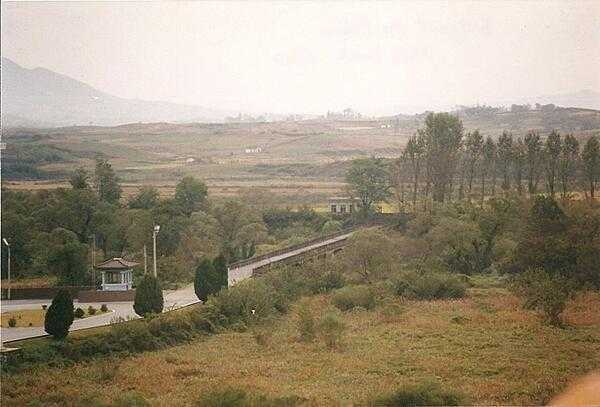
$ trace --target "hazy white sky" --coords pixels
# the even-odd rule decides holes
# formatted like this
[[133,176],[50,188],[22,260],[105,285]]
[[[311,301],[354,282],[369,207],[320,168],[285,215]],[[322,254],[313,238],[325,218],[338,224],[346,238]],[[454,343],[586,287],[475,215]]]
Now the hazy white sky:
[[2,54],[27,68],[41,66],[81,80],[101,90],[123,97],[196,104],[207,107],[260,112],[322,112],[350,106],[369,113],[385,113],[402,106],[445,106],[457,104],[487,103],[514,98],[578,91],[584,89],[600,91],[600,4],[599,0],[547,2],[518,1],[438,2],[431,1],[377,2],[196,2],[126,3],[68,2],[2,3]]

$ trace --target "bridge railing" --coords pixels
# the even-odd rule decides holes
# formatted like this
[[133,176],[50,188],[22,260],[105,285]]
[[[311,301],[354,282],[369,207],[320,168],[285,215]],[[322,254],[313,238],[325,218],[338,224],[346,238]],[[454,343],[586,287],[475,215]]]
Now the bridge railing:
[[294,245],[257,256],[247,259],[235,262],[228,265],[229,269],[235,269],[273,257],[314,245],[315,244],[322,242],[350,233],[356,229],[356,227],[350,227],[337,232],[316,238]]

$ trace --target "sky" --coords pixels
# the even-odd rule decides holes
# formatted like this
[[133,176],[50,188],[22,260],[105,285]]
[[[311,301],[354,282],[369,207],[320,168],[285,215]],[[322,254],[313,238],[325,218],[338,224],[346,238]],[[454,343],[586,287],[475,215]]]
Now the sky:
[[116,96],[149,100],[160,100],[235,111],[285,113],[318,113],[350,107],[368,114],[388,114],[396,110],[421,111],[424,107],[439,108],[463,104],[488,104],[535,95],[548,95],[588,90],[600,92],[600,1],[507,1],[447,2],[429,1],[365,2],[248,2],[2,2],[1,54],[26,68],[43,67],[75,78]]

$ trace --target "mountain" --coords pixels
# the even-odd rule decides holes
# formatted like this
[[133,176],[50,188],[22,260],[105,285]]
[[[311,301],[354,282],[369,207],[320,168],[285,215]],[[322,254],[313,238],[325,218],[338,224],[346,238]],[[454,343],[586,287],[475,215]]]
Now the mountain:
[[2,81],[1,85],[2,105],[2,126],[32,126],[36,127],[80,125],[84,124],[105,125],[113,125],[136,122],[157,122],[161,121],[178,122],[190,121],[199,122],[207,122],[222,121],[230,112],[218,111],[195,106],[155,101],[148,101],[120,98],[98,90],[82,82],[43,68],[27,69],[4,57],[1,60]]

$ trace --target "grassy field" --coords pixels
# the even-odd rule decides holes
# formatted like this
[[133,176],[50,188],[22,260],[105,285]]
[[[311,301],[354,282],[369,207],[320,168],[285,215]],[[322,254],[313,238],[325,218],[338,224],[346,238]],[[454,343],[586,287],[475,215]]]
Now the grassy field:
[[[23,405],[34,399],[53,405],[87,405],[92,400],[111,401],[128,392],[137,392],[156,406],[191,405],[203,394],[210,390],[231,387],[261,392],[271,396],[295,395],[309,400],[310,405],[347,405],[360,404],[374,397],[392,392],[400,385],[430,380],[440,382],[444,387],[465,393],[470,403],[514,405],[519,404],[541,405],[563,389],[569,381],[600,366],[600,296],[597,292],[581,295],[569,305],[565,315],[567,328],[559,329],[542,325],[535,314],[521,309],[520,302],[503,288],[488,286],[488,288],[471,288],[467,299],[446,301],[405,301],[388,299],[370,311],[359,310],[343,313],[343,319],[347,326],[341,349],[332,352],[322,342],[306,343],[298,341],[295,310],[264,328],[255,328],[248,332],[227,332],[163,351],[151,352],[127,358],[97,360],[63,368],[43,368],[3,377],[3,405]],[[311,308],[318,314],[330,306],[330,296],[320,295],[309,299]],[[255,340],[256,332],[262,332],[262,341]]]
[[[5,328],[9,327],[8,322],[13,317],[16,321],[16,327],[39,327],[44,326],[44,322],[46,310],[40,309],[34,310],[27,310],[4,312],[0,314],[1,320],[1,326]],[[92,316],[92,314],[89,314],[87,309],[83,309],[85,313],[83,319]],[[99,315],[104,313],[98,308],[93,315]]]

